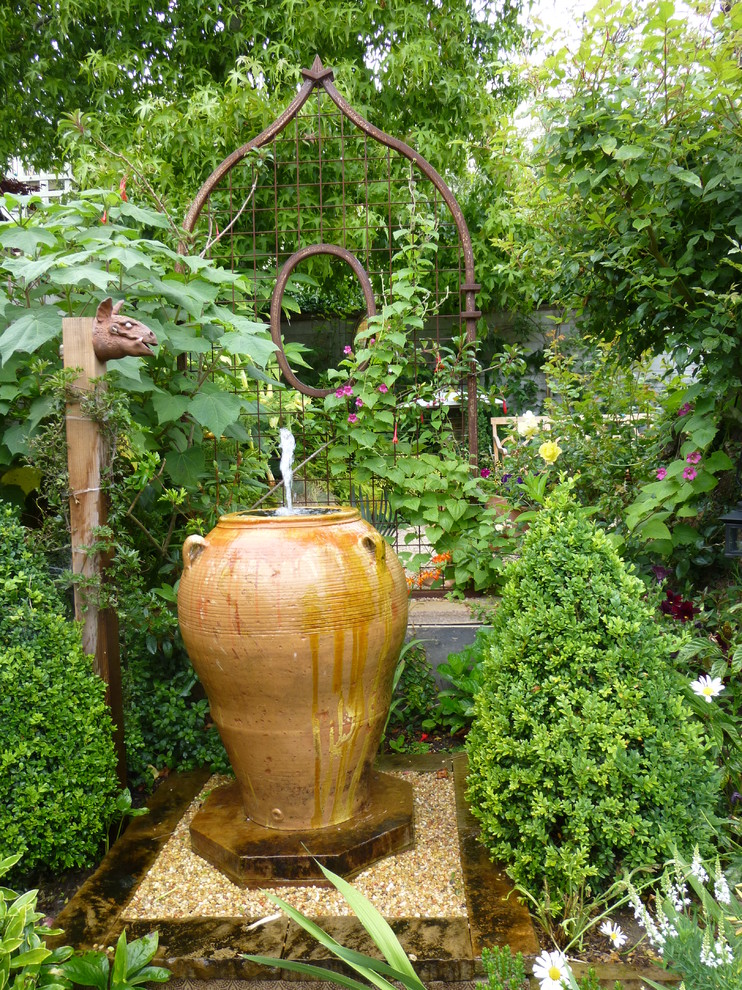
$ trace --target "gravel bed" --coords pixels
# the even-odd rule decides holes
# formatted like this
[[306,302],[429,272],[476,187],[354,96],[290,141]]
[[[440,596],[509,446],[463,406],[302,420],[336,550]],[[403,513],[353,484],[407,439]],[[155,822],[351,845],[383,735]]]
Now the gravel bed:
[[[370,900],[386,918],[437,917],[466,917],[463,877],[460,864],[453,780],[452,776],[398,770],[394,775],[408,779],[413,785],[416,842],[412,850],[388,857],[357,875],[353,882],[354,887]],[[277,909],[262,890],[246,890],[235,885],[215,868],[191,851],[188,827],[205,793],[227,782],[230,778],[213,776],[192,803],[122,914],[125,920],[176,919],[203,917],[241,917],[259,919],[275,914]],[[269,888],[269,892],[279,896],[309,917],[340,917],[353,913],[337,890],[310,886]]]

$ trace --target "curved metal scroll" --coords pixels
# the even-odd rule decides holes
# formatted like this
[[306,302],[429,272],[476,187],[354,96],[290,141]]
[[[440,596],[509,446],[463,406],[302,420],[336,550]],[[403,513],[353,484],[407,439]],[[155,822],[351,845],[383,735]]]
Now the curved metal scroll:
[[320,389],[308,386],[300,381],[290,367],[284,351],[281,335],[281,311],[283,295],[289,279],[297,265],[305,258],[322,254],[333,255],[345,261],[350,267],[360,282],[366,306],[366,316],[373,316],[377,313],[372,285],[366,271],[359,261],[352,253],[337,245],[321,243],[304,247],[292,255],[285,263],[278,277],[271,301],[270,314],[271,336],[277,348],[276,356],[283,375],[290,384],[299,391],[309,396],[322,398],[330,393],[333,389]]

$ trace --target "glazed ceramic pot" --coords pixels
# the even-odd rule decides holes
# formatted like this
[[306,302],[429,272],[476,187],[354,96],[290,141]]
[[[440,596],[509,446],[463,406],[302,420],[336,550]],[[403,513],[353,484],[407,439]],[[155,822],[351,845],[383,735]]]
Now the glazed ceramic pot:
[[183,546],[184,570],[178,591],[178,615],[184,643],[204,689],[237,779],[246,816],[261,825],[285,830],[327,828],[362,813],[368,801],[368,783],[389,710],[395,666],[406,631],[408,598],[404,572],[392,549],[355,509],[317,507],[282,516],[274,511],[224,515],[207,537],[190,536]]

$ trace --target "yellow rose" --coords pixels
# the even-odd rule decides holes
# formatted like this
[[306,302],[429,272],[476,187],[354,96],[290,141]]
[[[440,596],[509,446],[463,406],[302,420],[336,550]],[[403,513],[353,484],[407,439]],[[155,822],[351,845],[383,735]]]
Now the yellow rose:
[[546,463],[550,465],[555,463],[562,451],[556,442],[550,440],[542,443],[538,450],[539,455]]

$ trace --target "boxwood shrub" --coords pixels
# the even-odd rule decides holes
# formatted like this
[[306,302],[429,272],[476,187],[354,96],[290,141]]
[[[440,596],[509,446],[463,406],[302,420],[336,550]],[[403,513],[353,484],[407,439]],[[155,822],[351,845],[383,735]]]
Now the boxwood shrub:
[[20,852],[22,858],[15,870],[27,874],[40,869],[53,872],[94,863],[114,811],[113,802],[117,788],[111,717],[104,700],[105,686],[92,670],[92,660],[83,653],[79,627],[66,617],[64,602],[47,573],[44,558],[31,552],[27,532],[10,507],[0,505],[0,859]]
[[482,830],[482,840],[494,858],[505,864],[513,878],[542,902],[545,891],[555,916],[568,900],[605,889],[620,869],[658,863],[672,856],[675,847],[688,856],[696,843],[706,848],[714,830],[720,795],[720,778],[701,726],[685,703],[683,684],[671,661],[678,640],[661,629],[643,583],[625,565],[606,536],[575,503],[567,484],[558,487],[528,530],[519,560],[513,561],[494,622],[493,644],[483,664],[483,687],[476,700],[474,721],[467,743],[470,766],[468,796]]

